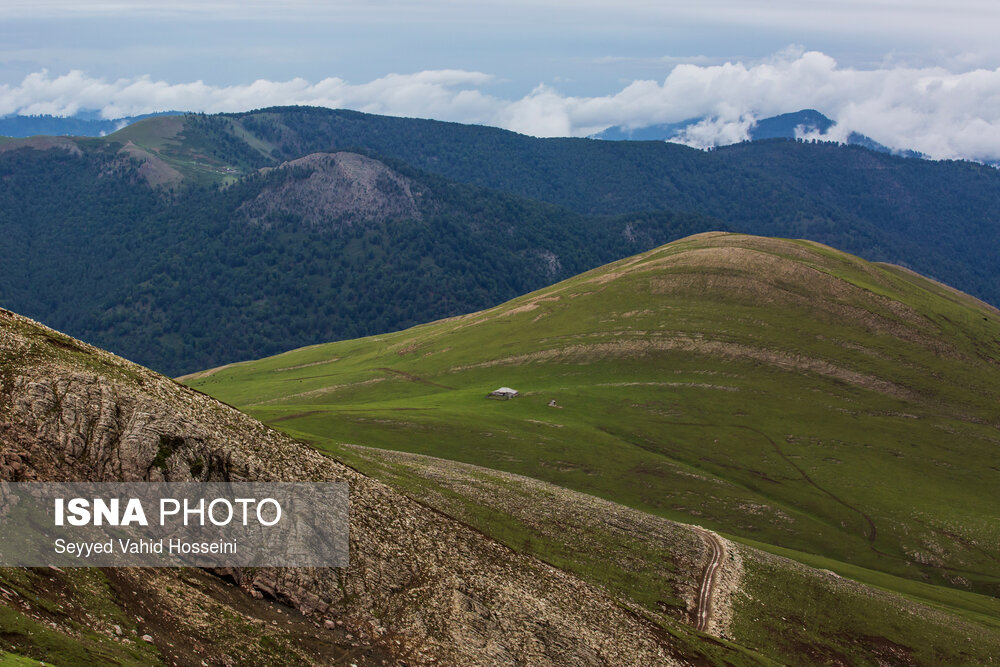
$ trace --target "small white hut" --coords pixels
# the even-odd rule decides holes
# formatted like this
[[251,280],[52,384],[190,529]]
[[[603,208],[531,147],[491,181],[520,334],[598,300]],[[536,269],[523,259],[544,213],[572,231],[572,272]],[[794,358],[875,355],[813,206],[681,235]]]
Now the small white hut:
[[487,397],[490,398],[502,400],[508,400],[518,396],[520,394],[517,390],[507,387],[501,387],[489,393]]

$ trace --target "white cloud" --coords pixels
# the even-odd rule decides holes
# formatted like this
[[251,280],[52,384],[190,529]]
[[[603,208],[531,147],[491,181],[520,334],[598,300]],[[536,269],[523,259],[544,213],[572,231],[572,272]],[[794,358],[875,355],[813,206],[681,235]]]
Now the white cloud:
[[299,78],[286,81],[259,80],[247,85],[213,86],[200,82],[174,84],[145,77],[107,81],[75,71],[57,77],[40,70],[16,85],[0,85],[0,113],[71,115],[80,110],[99,110],[108,118],[171,109],[212,112],[244,110],[268,106],[296,104],[351,108],[374,113],[424,117],[495,125],[537,136],[585,136],[615,124],[633,128],[705,116],[706,120],[689,129],[681,140],[702,147],[744,139],[753,119],[804,108],[816,108],[838,122],[838,137],[855,130],[891,147],[914,149],[938,158],[986,159],[1000,157],[1000,69],[971,69],[909,66],[890,63],[871,69],[842,68],[833,58],[820,52],[789,49],[758,63],[678,64],[663,81],[636,80],[611,95],[586,97],[566,95],[549,86],[540,85],[518,100],[501,99],[486,92],[494,78],[487,74],[460,70],[434,70],[408,74],[391,74],[359,85],[332,77],[313,83]]
[[[749,131],[756,120],[752,115],[746,114],[734,119],[715,117],[707,118],[685,128],[673,141],[698,148],[704,148],[741,142],[749,138]],[[825,140],[833,140],[831,137]]]
[[364,84],[351,84],[339,78],[326,78],[314,84],[300,78],[283,81],[258,80],[246,85],[210,86],[201,81],[179,84],[157,81],[147,76],[110,82],[89,77],[78,70],[54,77],[45,70],[29,75],[18,86],[0,85],[0,115],[16,113],[23,115],[49,114],[60,116],[72,115],[81,110],[99,110],[102,116],[110,119],[164,110],[202,111],[209,113],[239,111],[277,105],[312,105],[336,108],[351,108],[374,113],[401,115],[412,114],[438,118],[480,122],[489,118],[500,103],[476,89],[489,83],[493,77],[483,73],[458,70],[435,70],[406,75],[391,74]]

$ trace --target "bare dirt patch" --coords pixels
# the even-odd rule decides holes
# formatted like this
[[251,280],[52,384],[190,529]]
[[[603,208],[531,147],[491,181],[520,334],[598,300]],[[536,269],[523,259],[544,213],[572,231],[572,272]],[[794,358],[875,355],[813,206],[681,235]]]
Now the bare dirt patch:
[[302,224],[318,227],[342,226],[357,222],[390,219],[418,219],[422,217],[417,201],[419,194],[414,183],[379,161],[353,153],[342,152],[338,153],[316,153],[284,164],[278,169],[304,169],[310,172],[306,178],[291,178],[259,194],[254,200],[245,203],[237,210],[249,223],[271,226],[290,216],[299,218]]
[[225,369],[241,365],[248,362],[235,362],[210,369],[196,372],[174,378],[177,382],[184,382],[192,380],[207,378]]
[[384,367],[379,367],[374,370],[386,372],[413,382],[415,382],[439,388],[448,389],[454,389],[454,387],[439,384],[413,374],[401,370]]
[[596,386],[622,387],[627,386],[652,386],[667,387],[690,388],[700,388],[725,391],[734,392],[739,391],[739,388],[731,386],[689,382],[618,382],[616,383],[602,383]]
[[307,391],[249,404],[248,407],[254,407],[278,403],[297,398],[320,396],[337,392],[344,389],[377,383],[385,381],[388,378],[382,377],[375,377],[361,382],[330,385]]
[[183,176],[179,171],[151,152],[137,146],[130,141],[119,152],[141,162],[138,174],[151,186],[156,187],[165,186],[179,183],[183,180]]

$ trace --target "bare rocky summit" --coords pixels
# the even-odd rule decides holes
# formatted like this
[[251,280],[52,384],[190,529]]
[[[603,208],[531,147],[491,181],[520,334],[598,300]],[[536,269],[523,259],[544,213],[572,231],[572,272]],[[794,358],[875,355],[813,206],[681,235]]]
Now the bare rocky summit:
[[[314,621],[323,633],[340,627],[358,649],[352,659],[364,662],[364,656],[387,656],[413,664],[495,665],[499,664],[648,665],[677,663],[667,633],[645,617],[624,608],[605,592],[551,566],[508,549],[467,526],[430,509],[219,402],[167,378],[0,309],[0,480],[160,481],[348,481],[351,489],[351,563],[347,569],[264,569],[221,572],[251,596],[284,602]],[[163,598],[169,615],[191,615],[183,594]],[[142,571],[121,571],[121,579],[142,578]]]

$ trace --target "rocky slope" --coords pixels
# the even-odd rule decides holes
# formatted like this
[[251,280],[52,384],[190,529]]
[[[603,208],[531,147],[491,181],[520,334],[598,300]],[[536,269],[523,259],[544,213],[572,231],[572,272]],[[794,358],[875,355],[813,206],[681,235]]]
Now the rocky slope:
[[316,153],[282,164],[278,169],[302,171],[305,178],[290,179],[265,189],[253,199],[243,204],[237,211],[256,224],[270,225],[283,220],[292,219],[311,226],[324,226],[390,219],[420,220],[422,216],[417,199],[423,195],[423,188],[412,180],[391,169],[384,163],[355,153],[339,152],[330,154]]
[[[461,523],[456,522],[198,392],[6,311],[0,311],[0,433],[0,478],[7,480],[175,481],[208,480],[344,480],[351,484],[351,566],[346,569],[293,569],[237,570],[227,573],[243,590],[288,604],[315,621],[348,631],[347,639],[365,639],[356,656],[392,657],[410,664],[669,664],[679,661],[664,630],[635,612],[625,610],[605,592],[542,562],[514,552]],[[165,594],[173,588],[164,584],[158,613],[189,618],[197,613],[186,596]],[[118,577],[148,585],[164,575],[124,571]],[[166,654],[175,647],[158,646]]]
[[[699,610],[693,605],[700,582],[692,569],[700,573],[708,559],[703,544],[713,537],[723,545],[723,553],[712,585],[706,632],[757,653],[706,656],[716,663],[771,660],[787,665],[905,665],[988,664],[1000,649],[1000,634],[994,619],[1000,618],[997,599],[973,596],[941,597],[933,586],[915,586],[850,568],[831,560],[814,562],[812,566],[698,529],[531,478],[439,458],[348,444],[337,446],[337,456],[425,504],[489,533],[517,550],[530,553],[612,591],[669,625],[669,619],[683,618],[693,624]],[[803,556],[783,550],[783,555]]]

